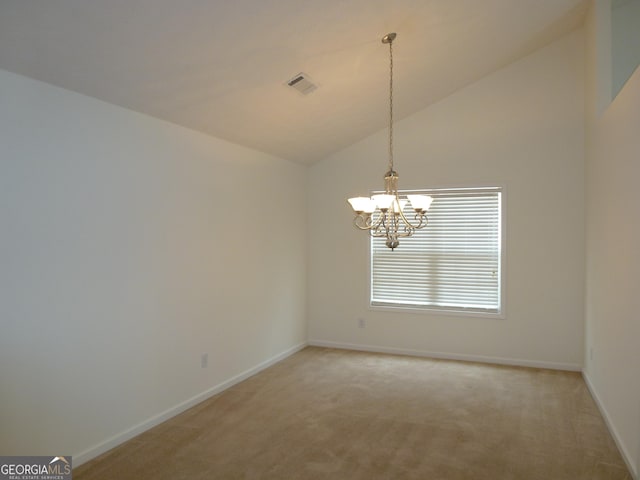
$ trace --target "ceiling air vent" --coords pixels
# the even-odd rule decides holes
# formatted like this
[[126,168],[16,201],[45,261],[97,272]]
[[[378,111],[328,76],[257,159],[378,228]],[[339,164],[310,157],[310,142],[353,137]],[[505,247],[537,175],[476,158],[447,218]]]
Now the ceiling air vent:
[[299,73],[289,80],[286,84],[296,90],[303,95],[307,95],[317,89],[317,85],[312,82],[308,75],[303,73]]

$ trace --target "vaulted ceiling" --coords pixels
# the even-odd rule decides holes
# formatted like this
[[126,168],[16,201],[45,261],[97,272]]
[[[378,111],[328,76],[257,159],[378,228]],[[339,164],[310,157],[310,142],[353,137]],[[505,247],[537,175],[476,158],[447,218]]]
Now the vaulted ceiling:
[[[388,120],[388,47],[379,41],[386,32],[398,32],[394,46],[395,118],[405,117],[552,41],[582,24],[586,8],[586,0],[139,0],[0,0],[0,68],[21,74],[303,164],[311,164],[385,127]],[[286,81],[303,71],[320,87],[305,97],[287,86]]]

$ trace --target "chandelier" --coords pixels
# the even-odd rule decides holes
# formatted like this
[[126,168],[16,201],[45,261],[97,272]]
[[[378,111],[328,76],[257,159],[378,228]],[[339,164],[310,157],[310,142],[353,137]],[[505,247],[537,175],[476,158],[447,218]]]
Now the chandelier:
[[[356,197],[347,199],[356,214],[353,222],[355,227],[361,230],[369,231],[371,236],[386,238],[385,245],[393,251],[399,244],[399,238],[411,236],[415,230],[423,228],[428,224],[426,213],[432,203],[432,197],[425,195],[409,195],[405,198],[398,196],[398,173],[394,170],[393,151],[393,55],[392,44],[396,37],[396,33],[389,33],[382,38],[382,43],[389,45],[390,68],[389,97],[389,146],[388,151],[389,159],[388,170],[384,176],[385,193],[373,195],[369,197]],[[414,210],[412,219],[407,218],[403,210],[407,204]]]

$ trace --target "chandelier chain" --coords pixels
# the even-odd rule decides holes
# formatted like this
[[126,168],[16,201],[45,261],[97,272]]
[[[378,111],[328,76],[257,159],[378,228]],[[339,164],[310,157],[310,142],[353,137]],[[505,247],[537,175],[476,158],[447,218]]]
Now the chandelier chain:
[[393,52],[392,48],[393,40],[390,40],[389,43],[390,67],[389,98],[390,109],[389,122],[389,171],[393,171],[394,162],[393,159]]

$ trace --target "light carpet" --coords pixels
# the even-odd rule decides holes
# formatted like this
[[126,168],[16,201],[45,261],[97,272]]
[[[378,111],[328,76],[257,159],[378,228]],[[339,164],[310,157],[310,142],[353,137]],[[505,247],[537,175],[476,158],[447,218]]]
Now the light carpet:
[[309,347],[74,470],[74,480],[127,479],[335,479],[552,480],[632,480],[584,382],[577,373]]

